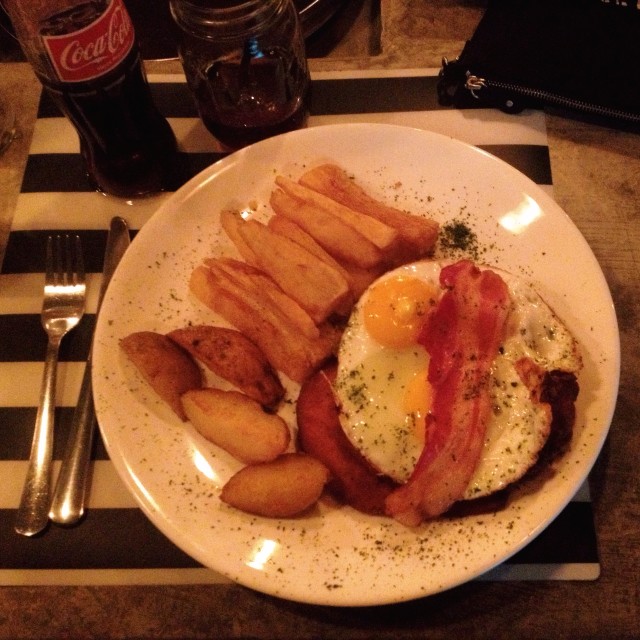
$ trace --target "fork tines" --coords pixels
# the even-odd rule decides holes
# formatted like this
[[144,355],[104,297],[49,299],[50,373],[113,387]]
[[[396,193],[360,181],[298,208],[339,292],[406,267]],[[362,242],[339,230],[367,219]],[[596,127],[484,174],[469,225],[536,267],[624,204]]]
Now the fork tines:
[[[67,235],[48,236],[46,250],[46,286],[66,285],[76,286],[84,282],[85,277],[81,241],[77,234],[73,236]],[[75,246],[72,249],[72,242]]]

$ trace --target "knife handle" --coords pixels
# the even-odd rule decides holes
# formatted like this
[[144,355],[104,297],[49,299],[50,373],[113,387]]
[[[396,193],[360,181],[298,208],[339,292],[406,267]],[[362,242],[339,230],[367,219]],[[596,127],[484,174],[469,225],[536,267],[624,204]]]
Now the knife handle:
[[93,399],[91,379],[91,357],[87,361],[84,375],[70,433],[58,478],[49,514],[50,519],[58,524],[71,525],[80,520],[84,514],[85,496],[88,484],[88,478],[95,425],[96,420]]

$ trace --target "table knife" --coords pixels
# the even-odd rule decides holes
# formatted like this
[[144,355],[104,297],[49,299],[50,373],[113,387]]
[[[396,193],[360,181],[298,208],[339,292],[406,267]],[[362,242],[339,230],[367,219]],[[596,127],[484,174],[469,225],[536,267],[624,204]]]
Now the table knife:
[[[49,516],[53,522],[66,525],[74,524],[81,519],[84,513],[88,483],[89,465],[96,422],[91,380],[91,349],[90,349],[78,400],[73,417],[71,428],[50,509]],[[96,315],[97,319],[104,294],[115,269],[130,243],[130,235],[127,222],[122,217],[114,217],[111,222],[107,240],[103,269],[103,276]]]

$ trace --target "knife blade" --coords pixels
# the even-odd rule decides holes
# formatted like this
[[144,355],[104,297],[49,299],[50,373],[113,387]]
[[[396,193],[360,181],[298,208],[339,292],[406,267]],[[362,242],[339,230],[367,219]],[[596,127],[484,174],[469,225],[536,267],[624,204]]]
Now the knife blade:
[[[84,513],[89,477],[89,465],[96,422],[91,380],[91,348],[90,350],[69,435],[49,513],[50,520],[59,524],[70,525],[80,520]],[[96,322],[100,309],[101,303],[110,280],[121,258],[130,244],[130,234],[128,224],[123,218],[116,216],[111,221],[107,241],[103,269],[103,275],[96,314]]]

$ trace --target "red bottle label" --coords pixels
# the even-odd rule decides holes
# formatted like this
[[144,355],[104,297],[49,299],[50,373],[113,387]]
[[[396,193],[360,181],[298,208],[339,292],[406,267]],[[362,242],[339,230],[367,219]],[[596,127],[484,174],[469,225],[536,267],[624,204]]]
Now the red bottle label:
[[112,0],[107,9],[100,17],[82,29],[63,35],[43,35],[43,40],[53,66],[61,82],[81,82],[96,78],[115,68],[126,56],[134,45],[135,35],[133,25],[122,0]]

